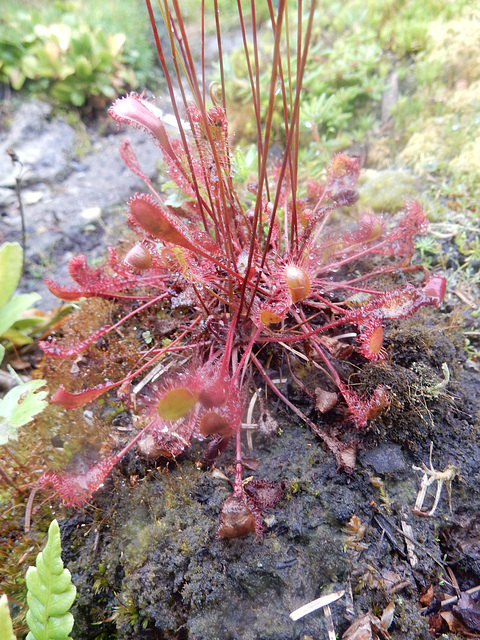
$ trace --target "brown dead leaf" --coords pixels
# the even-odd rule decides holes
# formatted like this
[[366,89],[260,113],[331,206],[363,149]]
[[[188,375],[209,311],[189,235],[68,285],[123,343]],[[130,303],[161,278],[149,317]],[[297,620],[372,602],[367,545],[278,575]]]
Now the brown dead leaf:
[[355,469],[356,458],[357,446],[355,442],[351,442],[345,446],[340,448],[337,454],[337,464],[340,458],[341,463],[340,464],[341,468],[347,471]]
[[386,630],[390,627],[391,623],[392,623],[395,610],[395,606],[392,600],[385,608],[382,614],[381,619],[382,628]]
[[446,611],[439,614],[443,620],[447,623],[449,630],[453,632],[461,635],[468,638],[480,638],[480,634],[471,631],[461,623],[459,619],[452,612]]
[[356,619],[343,635],[341,640],[376,640],[379,638],[386,640],[390,638],[388,631],[384,628],[380,619],[369,612],[368,614]]
[[343,359],[347,358],[352,355],[353,351],[353,346],[334,337],[326,336],[320,336],[319,340],[330,352],[334,357],[339,359]]
[[436,614],[433,614],[429,616],[429,632],[436,638],[436,634],[440,634],[441,633],[441,629],[443,625],[443,620],[441,616]]
[[32,367],[32,364],[30,362],[22,360],[19,356],[17,358],[9,360],[8,363],[11,367],[17,371],[24,370]]
[[277,420],[271,415],[269,411],[262,406],[262,412],[260,417],[258,421],[258,426],[260,433],[266,436],[271,437],[277,434],[279,430],[279,425]]
[[254,457],[247,457],[243,456],[242,459],[243,465],[244,463],[245,468],[251,471],[255,471],[258,469],[259,463],[258,459]]
[[315,388],[315,394],[316,400],[315,405],[317,410],[321,413],[325,413],[329,411],[335,407],[338,401],[338,397],[336,393],[325,390],[319,387]]
[[433,600],[434,596],[434,594],[433,585],[430,585],[425,593],[425,594],[420,597],[420,602],[425,606],[429,606]]
[[388,629],[392,622],[395,608],[394,603],[390,602],[385,608],[380,619],[371,613],[362,616],[354,621],[342,636],[342,640],[388,640],[390,637]]

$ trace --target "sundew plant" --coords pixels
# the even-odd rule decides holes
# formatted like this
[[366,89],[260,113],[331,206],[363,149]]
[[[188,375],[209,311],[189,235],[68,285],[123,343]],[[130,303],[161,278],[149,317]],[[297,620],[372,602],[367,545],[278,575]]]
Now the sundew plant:
[[[338,467],[351,473],[355,460],[342,454],[347,446],[335,430],[330,432],[322,415],[310,418],[278,388],[278,371],[283,351],[322,370],[330,390],[324,413],[336,411],[345,425],[363,429],[389,405],[389,392],[381,383],[368,395],[362,395],[347,382],[338,363],[345,358],[384,361],[383,331],[385,323],[409,316],[425,305],[440,306],[445,292],[445,279],[411,263],[415,236],[427,231],[427,221],[418,202],[410,200],[392,221],[360,210],[355,221],[346,210],[357,202],[358,159],[342,155],[333,156],[322,183],[304,179],[298,166],[302,83],[317,6],[267,0],[273,43],[268,87],[260,83],[259,36],[255,3],[238,3],[238,29],[241,33],[255,120],[257,157],[255,174],[243,182],[238,179],[236,157],[226,109],[221,5],[214,0],[213,7],[220,79],[211,85],[207,78],[205,8],[201,3],[201,54],[198,58],[190,48],[188,31],[177,0],[158,2],[166,28],[158,29],[150,0],[145,0],[179,135],[168,135],[155,100],[139,92],[118,98],[108,113],[119,124],[143,129],[157,148],[169,179],[176,189],[174,201],[159,193],[140,166],[128,141],[123,142],[119,151],[127,166],[145,182],[145,193],[135,193],[128,203],[128,223],[139,239],[123,257],[111,247],[107,264],[93,269],[85,256],[74,257],[69,266],[74,285],[67,287],[49,281],[49,288],[61,299],[108,298],[122,309],[122,317],[114,324],[101,326],[86,339],[71,343],[59,335],[41,343],[48,358],[76,359],[101,341],[118,340],[116,332],[133,319],[138,324],[149,314],[175,315],[181,308],[181,322],[168,342],[152,335],[137,355],[136,365],[125,375],[72,392],[67,379],[51,399],[69,411],[105,397],[115,397],[128,407],[137,428],[136,436],[120,451],[103,459],[82,473],[46,473],[40,484],[52,485],[67,505],[80,505],[99,488],[114,465],[135,444],[157,457],[177,458],[191,446],[192,439],[207,441],[200,464],[209,468],[233,439],[237,453],[232,495],[226,500],[220,515],[219,536],[237,537],[262,531],[261,509],[275,501],[267,481],[244,482],[242,421],[255,386],[264,385],[313,430],[336,458]],[[270,151],[270,138],[274,113],[282,116],[284,140],[282,153]],[[152,382],[152,371],[159,371],[169,358],[165,372]]]

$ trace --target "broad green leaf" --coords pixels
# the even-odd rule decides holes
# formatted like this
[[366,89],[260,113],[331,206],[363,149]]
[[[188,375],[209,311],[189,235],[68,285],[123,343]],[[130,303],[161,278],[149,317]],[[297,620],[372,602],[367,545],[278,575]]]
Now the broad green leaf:
[[4,356],[5,352],[5,348],[4,346],[0,344],[0,364],[2,363]]
[[29,567],[26,576],[27,590],[27,600],[29,607],[26,617],[30,631],[26,640],[68,640],[74,621],[72,614],[68,612],[76,596],[76,587],[72,584],[70,571],[64,568],[61,556],[61,543],[59,526],[56,519],[50,524],[47,543],[43,551],[38,554],[35,567]]
[[22,318],[18,320],[12,325],[12,329],[22,331],[40,325],[45,322],[46,319],[48,319],[48,316],[34,315],[27,317],[25,313]]
[[10,343],[16,346],[24,346],[33,342],[33,339],[29,337],[20,331],[12,328],[3,333],[2,338],[6,340]]
[[37,293],[31,293],[29,294],[23,294],[16,296],[0,309],[0,337],[19,319],[19,315],[41,299],[41,296]]
[[5,243],[0,248],[0,309],[5,305],[12,296],[18,284],[22,272],[23,260],[23,252],[21,246],[17,243]]
[[2,595],[0,599],[0,637],[3,640],[17,640],[13,632],[13,628],[9,609],[8,600],[6,595]]
[[198,401],[198,395],[187,388],[178,388],[168,391],[162,399],[157,403],[157,413],[163,418],[167,420],[176,420],[182,417],[192,409]]
[[10,440],[17,438],[17,431],[19,427],[29,422],[36,415],[42,411],[46,407],[48,403],[45,399],[48,395],[48,391],[37,391],[46,384],[44,380],[32,380],[11,389],[0,401],[0,445],[5,444]]
[[11,68],[7,71],[6,69],[5,71],[9,78],[13,89],[17,91],[21,89],[24,84],[26,80],[26,75],[19,69]]
[[108,47],[112,56],[117,56],[121,51],[125,43],[126,39],[125,34],[121,33],[116,33],[118,34],[108,36],[107,39]]
[[80,56],[76,61],[75,67],[76,71],[76,75],[80,78],[87,80],[92,77],[93,72],[91,62],[84,56]]

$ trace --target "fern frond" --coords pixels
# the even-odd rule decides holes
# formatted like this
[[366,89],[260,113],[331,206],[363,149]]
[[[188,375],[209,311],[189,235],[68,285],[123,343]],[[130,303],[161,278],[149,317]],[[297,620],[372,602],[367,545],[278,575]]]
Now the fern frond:
[[0,599],[0,637],[4,640],[17,640],[13,632],[13,628],[10,613],[7,596],[3,594]]
[[64,567],[61,555],[61,543],[59,527],[57,521],[53,520],[49,527],[47,543],[43,551],[38,554],[36,561],[36,567],[29,567],[26,575],[28,611],[26,617],[27,623],[30,630],[26,640],[70,640],[69,635],[72,629],[74,621],[72,614],[68,612],[76,596],[76,589],[71,580],[71,573]]

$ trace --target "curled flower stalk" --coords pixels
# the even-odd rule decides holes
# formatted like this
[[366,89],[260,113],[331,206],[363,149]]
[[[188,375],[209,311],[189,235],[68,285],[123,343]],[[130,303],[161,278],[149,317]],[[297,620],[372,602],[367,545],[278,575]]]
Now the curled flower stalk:
[[[280,0],[276,13],[269,2],[273,45],[266,113],[261,112],[258,60],[246,43],[257,35],[255,11],[250,17],[251,33],[238,3],[256,122],[258,159],[256,175],[246,184],[239,184],[225,101],[207,92],[205,66],[198,75],[178,3],[160,2],[171,39],[165,44],[161,41],[147,0],[157,47],[179,129],[178,138],[168,135],[155,101],[135,92],[116,100],[108,112],[117,123],[146,131],[160,152],[168,179],[176,188],[175,207],[158,191],[141,168],[130,144],[122,142],[121,155],[129,169],[144,180],[147,193],[135,194],[127,203],[127,222],[139,238],[122,260],[112,248],[108,264],[93,270],[83,255],[73,259],[69,270],[75,286],[65,288],[49,281],[50,290],[65,300],[92,297],[137,301],[133,309],[113,325],[101,327],[93,336],[75,344],[60,344],[57,339],[42,343],[47,356],[63,358],[80,354],[108,332],[135,316],[160,306],[170,312],[189,303],[182,328],[167,346],[155,345],[146,360],[126,376],[74,393],[63,387],[51,398],[67,409],[79,407],[114,389],[122,389],[143,431],[134,440],[149,455],[177,457],[189,448],[192,437],[208,440],[202,463],[209,467],[232,439],[236,447],[236,468],[232,494],[221,512],[219,535],[226,538],[261,532],[261,505],[251,497],[243,483],[241,423],[252,379],[261,380],[319,435],[336,456],[338,465],[351,472],[352,468],[339,453],[343,445],[318,422],[310,420],[279,391],[262,359],[266,344],[274,351],[292,347],[319,362],[344,400],[350,422],[362,429],[389,405],[388,391],[380,384],[368,398],[350,388],[335,363],[354,352],[373,362],[385,360],[384,329],[390,320],[406,318],[426,305],[440,306],[445,292],[445,278],[410,265],[416,235],[426,232],[428,224],[418,201],[407,201],[401,214],[391,221],[361,210],[356,224],[337,222],[357,200],[358,160],[339,154],[334,157],[322,182],[301,182],[298,161],[299,115],[302,81],[315,12],[314,1],[294,32],[290,22],[284,24],[285,0]],[[71,480],[46,474],[43,483],[51,483],[67,503],[77,504],[101,485],[119,455],[98,464],[88,477]],[[151,382],[137,398],[129,397],[129,386],[169,355],[179,359],[188,353],[189,365],[174,367],[161,383]],[[279,96],[284,129],[283,156],[270,163],[270,134]],[[356,338],[342,350],[340,336],[353,334]],[[222,31],[217,21],[217,39],[221,58]],[[403,285],[396,286],[393,276],[403,275]],[[171,56],[174,73],[165,61]],[[283,64],[288,55],[295,63]]]

